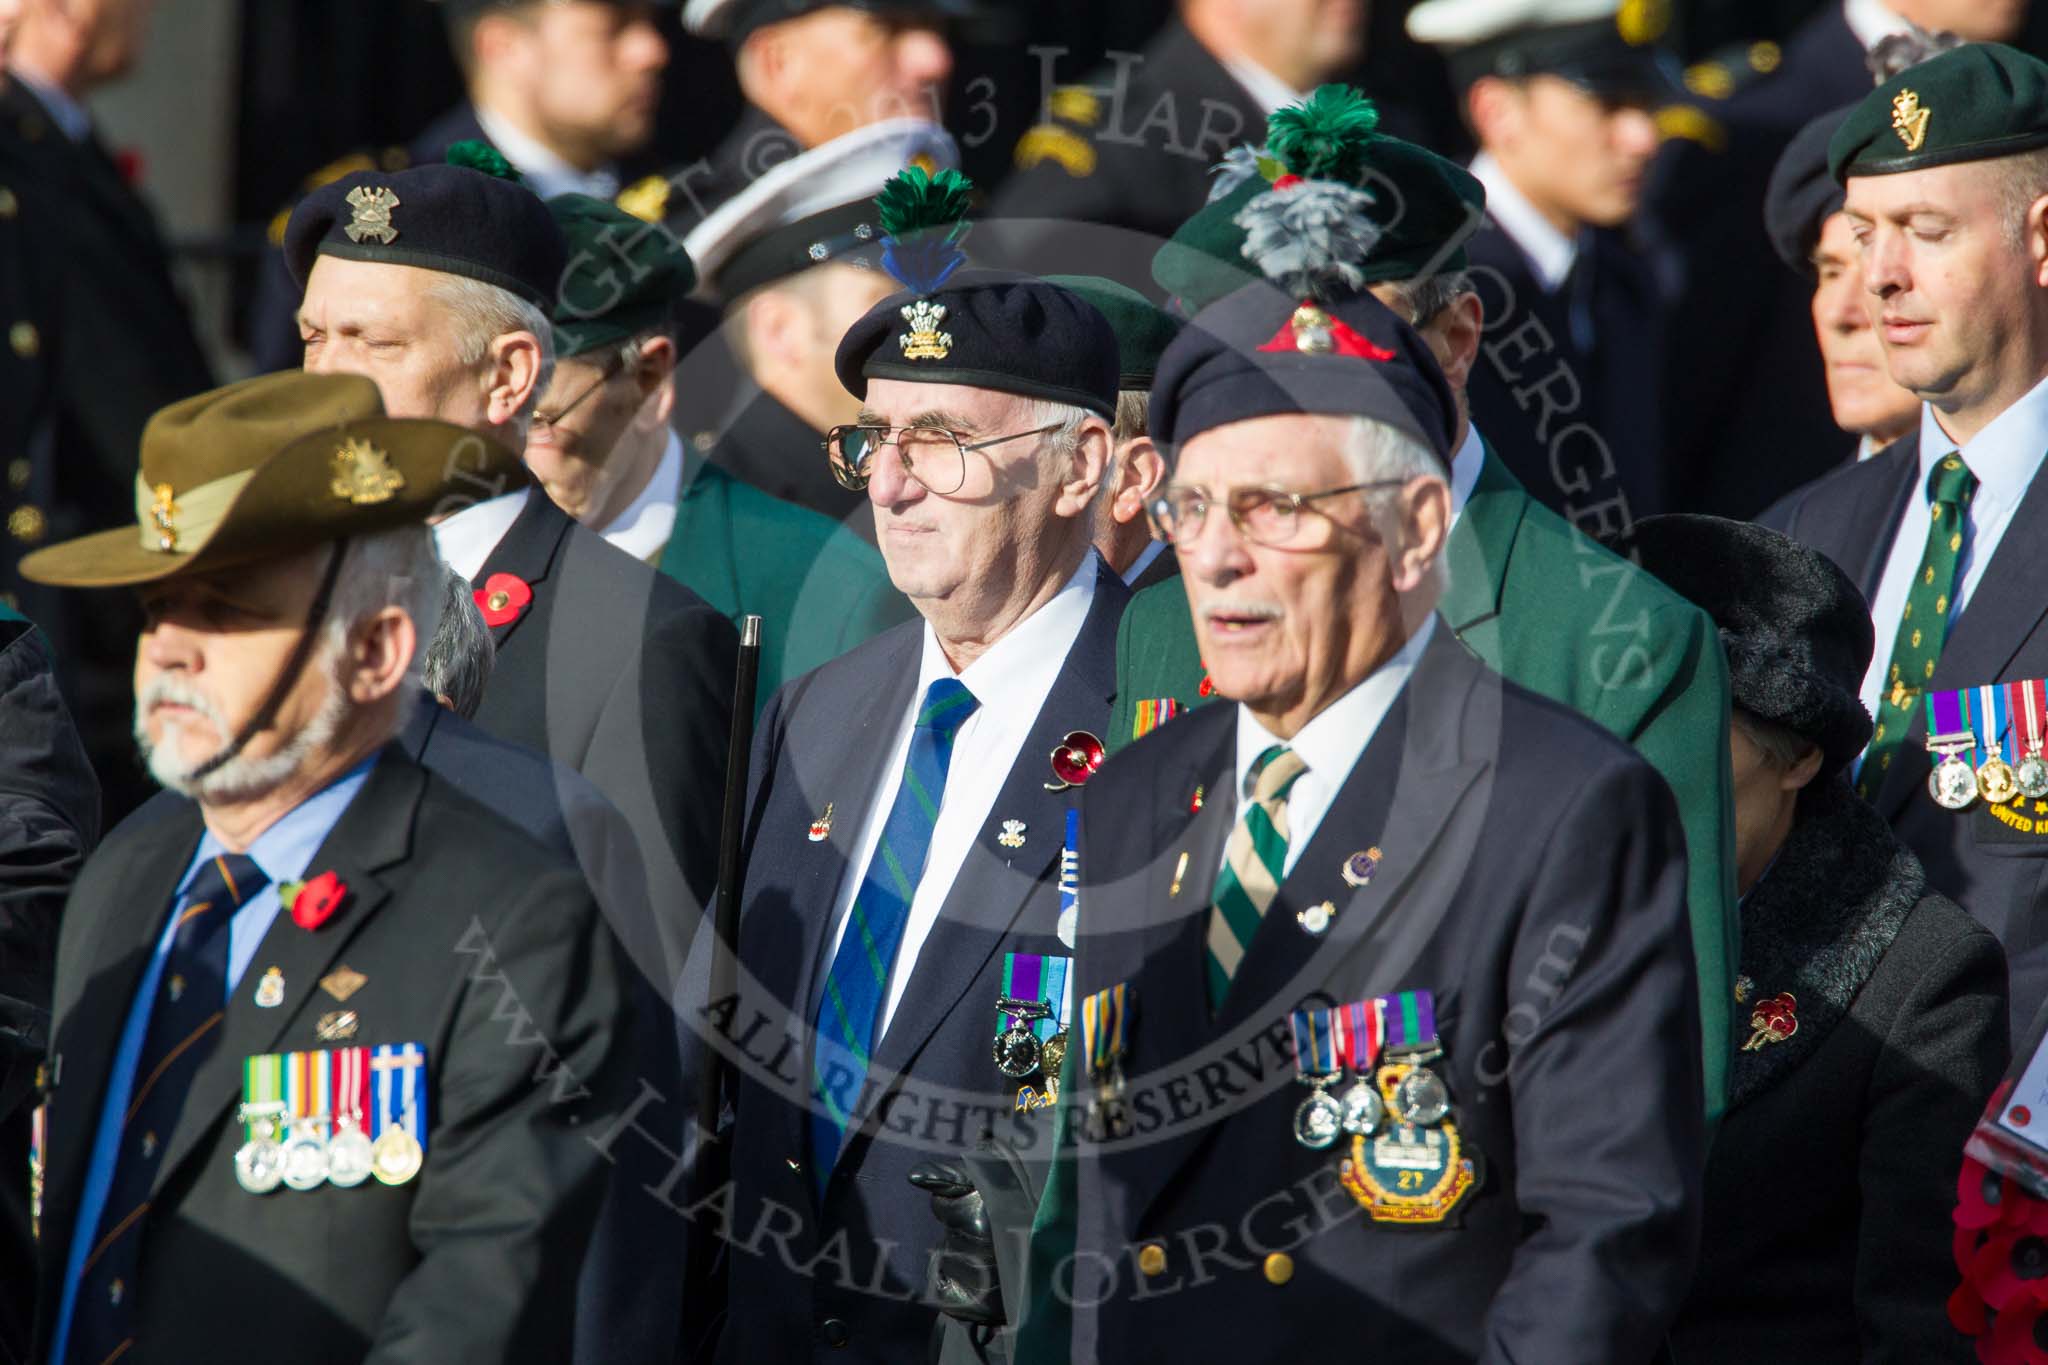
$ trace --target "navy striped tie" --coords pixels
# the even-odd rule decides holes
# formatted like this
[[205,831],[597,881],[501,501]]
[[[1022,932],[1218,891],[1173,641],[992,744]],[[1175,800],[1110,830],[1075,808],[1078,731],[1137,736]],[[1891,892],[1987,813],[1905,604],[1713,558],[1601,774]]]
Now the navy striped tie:
[[813,1176],[821,1198],[863,1089],[886,987],[929,850],[957,733],[980,703],[957,679],[941,678],[930,685],[917,716],[900,785],[853,905],[817,1007],[813,1071],[814,1099],[811,1125]]
[[138,1291],[135,1280],[152,1187],[191,1082],[217,1044],[227,996],[229,924],[236,910],[268,883],[263,870],[247,855],[225,854],[202,865],[176,903],[177,923],[171,948],[160,977],[125,1114],[112,1178],[73,1306],[67,1361],[71,1365],[99,1365],[122,1358],[133,1348]]

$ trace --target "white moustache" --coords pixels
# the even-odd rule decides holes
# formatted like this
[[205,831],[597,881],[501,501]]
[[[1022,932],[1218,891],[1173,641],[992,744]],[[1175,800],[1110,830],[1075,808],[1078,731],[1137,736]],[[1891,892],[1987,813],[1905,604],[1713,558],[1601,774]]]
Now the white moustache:
[[227,734],[225,717],[212,699],[182,677],[174,674],[160,674],[147,685],[138,700],[138,709],[144,718],[159,705],[168,704],[184,706],[196,712],[222,735]]

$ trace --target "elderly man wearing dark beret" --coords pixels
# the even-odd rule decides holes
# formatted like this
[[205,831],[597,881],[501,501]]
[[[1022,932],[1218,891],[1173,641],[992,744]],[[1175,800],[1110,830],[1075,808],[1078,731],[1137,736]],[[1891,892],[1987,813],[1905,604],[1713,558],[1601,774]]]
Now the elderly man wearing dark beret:
[[[737,639],[735,628],[695,594],[578,523],[541,489],[458,467],[435,525],[436,546],[449,565],[471,581],[492,632],[497,658],[475,722],[492,735],[536,750],[579,770],[621,811],[633,830],[656,918],[627,930],[633,957],[666,993],[711,893]],[[287,261],[306,292],[298,310],[309,372],[365,374],[376,380],[393,413],[438,417],[521,450],[556,363],[549,312],[571,264],[561,231],[544,205],[489,148],[471,142],[450,152],[457,164],[351,174],[309,195],[294,212],[286,232]],[[665,230],[649,223],[641,232],[665,240]]]
[[738,998],[716,1001],[704,1017],[738,1051],[726,1210],[730,1287],[718,1360],[919,1360],[933,1319],[914,1305],[924,1283],[929,1211],[907,1174],[926,1154],[970,1147],[988,1130],[1010,1133],[1020,1096],[1056,1072],[1072,934],[1057,884],[1080,791],[1095,767],[1113,685],[1113,640],[1127,593],[1091,549],[1092,511],[1108,458],[1119,371],[1115,338],[1103,315],[1071,293],[1033,278],[960,268],[966,180],[912,169],[888,184],[878,204],[891,262],[905,286],[855,323],[838,350],[840,380],[863,404],[860,422],[831,433],[833,467],[869,496],[891,578],[921,615],[783,687],[765,711],[757,737],[741,900]]
[[1952,897],[1996,935],[2009,955],[2012,1027],[2023,1029],[2048,996],[2048,949],[2039,891],[2048,862],[2048,781],[1971,783],[1943,789],[1944,805],[1926,781],[1946,752],[1955,751],[1951,771],[2021,763],[2042,745],[2021,714],[2003,725],[1995,715],[1930,729],[1929,703],[1964,690],[2048,675],[2048,619],[2040,609],[2040,585],[2048,576],[2048,480],[2038,476],[2048,445],[2048,64],[2007,46],[1973,42],[1889,77],[1850,112],[1829,143],[1829,173],[1845,186],[1844,211],[1859,245],[1860,276],[1892,379],[1923,401],[1916,428],[1879,455],[1811,483],[1781,501],[1760,519],[1840,564],[1869,602],[1876,646],[1858,694],[1875,721],[1871,743],[1853,765],[1853,784],[1923,862],[1931,886]]
[[1696,987],[1686,915],[1684,839],[1669,788],[1637,754],[1592,723],[1505,681],[1474,658],[1438,620],[1458,411],[1426,343],[1343,269],[1370,230],[1355,186],[1305,178],[1251,199],[1249,258],[1270,275],[1198,314],[1161,359],[1151,416],[1175,460],[1156,515],[1176,548],[1212,686],[1227,700],[1165,726],[1110,760],[1084,795],[1074,994],[1081,1027],[1067,1053],[1060,1098],[1079,1155],[1058,1165],[1035,1231],[1020,1360],[1384,1358],[1419,1361],[1616,1361],[1649,1359],[1676,1312],[1693,1269],[1703,1142]]
[[86,865],[67,905],[59,945],[49,1062],[38,1355],[58,1365],[227,1359],[258,1329],[310,1362],[562,1361],[568,1353],[576,1277],[609,1169],[582,1132],[615,1109],[630,1081],[623,961],[580,874],[504,819],[428,774],[396,742],[445,585],[425,521],[463,472],[518,480],[518,454],[449,422],[391,418],[368,379],[291,373],[248,381],[165,408],[144,431],[134,523],[38,551],[23,571],[57,586],[136,589],[147,616],[136,654],[137,736],[151,774],[180,797],[160,818],[128,820]]
[[1918,859],[1849,787],[1845,772],[1873,728],[1856,692],[1873,645],[1866,604],[1846,575],[1825,557],[1764,528],[1702,516],[1669,516],[1639,522],[1632,542],[1644,566],[1714,614],[1730,659],[1742,950],[1730,1106],[1710,1153],[1701,1269],[1673,1337],[1679,1361],[1738,1365],[1766,1355],[1810,1363],[1967,1361],[1976,1357],[1948,1320],[1952,1203],[1963,1144],[2008,1061],[2004,956],[1993,936],[1928,884]]

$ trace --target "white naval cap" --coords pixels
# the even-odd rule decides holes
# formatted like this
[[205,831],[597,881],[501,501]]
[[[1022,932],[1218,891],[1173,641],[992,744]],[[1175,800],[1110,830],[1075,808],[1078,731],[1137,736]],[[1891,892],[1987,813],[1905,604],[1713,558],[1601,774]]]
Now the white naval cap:
[[1426,0],[1410,11],[1406,21],[1408,35],[1416,41],[1435,46],[1468,46],[1523,30],[1559,27],[1618,17],[1624,7],[1623,0]]
[[1676,66],[1658,46],[1670,25],[1670,0],[1424,0],[1406,18],[1407,33],[1415,40],[1444,50],[1454,82],[1462,88],[1487,75],[1508,78],[1549,74],[1571,80],[1597,93],[1631,99],[1657,99],[1678,93]]
[[684,238],[684,249],[699,271],[698,297],[728,300],[770,281],[841,258],[863,259],[879,250],[881,234],[873,202],[885,183],[908,165],[923,165],[928,172],[959,166],[958,146],[942,126],[924,119],[898,117],[850,132],[779,164],[709,215]]

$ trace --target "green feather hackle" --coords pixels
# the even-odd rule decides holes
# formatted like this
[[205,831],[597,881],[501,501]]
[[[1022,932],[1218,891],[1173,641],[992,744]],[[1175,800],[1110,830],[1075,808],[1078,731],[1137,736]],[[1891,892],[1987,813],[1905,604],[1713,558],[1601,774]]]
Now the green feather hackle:
[[885,183],[876,201],[880,226],[885,233],[900,240],[920,231],[961,223],[968,211],[974,184],[964,175],[948,167],[930,176],[921,166],[910,166]]
[[523,183],[523,177],[499,151],[484,140],[471,139],[455,142],[447,150],[445,160],[447,164],[475,170],[516,184]]
[[1297,105],[1283,107],[1270,115],[1266,148],[1293,174],[1306,179],[1326,179],[1354,185],[1363,172],[1368,149],[1376,137],[1380,116],[1373,102],[1352,87],[1326,83]]

